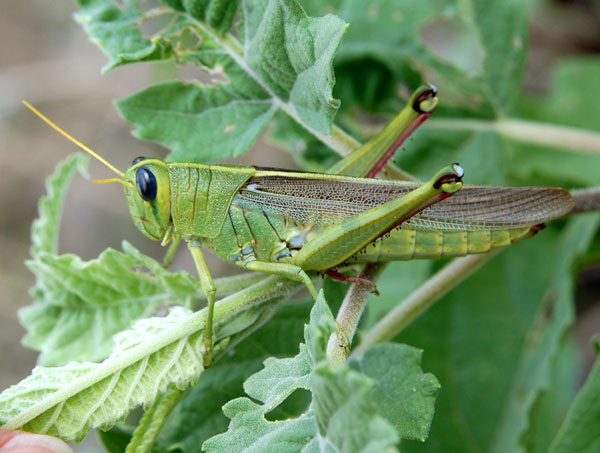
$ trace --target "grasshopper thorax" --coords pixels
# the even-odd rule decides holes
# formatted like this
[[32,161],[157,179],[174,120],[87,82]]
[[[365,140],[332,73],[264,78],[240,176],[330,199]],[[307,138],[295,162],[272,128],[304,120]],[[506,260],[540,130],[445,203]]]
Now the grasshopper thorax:
[[162,240],[170,229],[171,219],[170,186],[167,165],[163,161],[156,159],[136,158],[132,166],[128,168],[124,175],[125,185],[125,194],[132,219],[137,228],[146,236],[154,240]]

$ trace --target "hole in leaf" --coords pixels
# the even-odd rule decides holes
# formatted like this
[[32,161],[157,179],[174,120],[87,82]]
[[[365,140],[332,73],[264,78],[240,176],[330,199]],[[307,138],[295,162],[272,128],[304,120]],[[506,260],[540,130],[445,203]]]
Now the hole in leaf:
[[298,417],[307,411],[311,401],[312,395],[310,391],[303,389],[297,389],[289,396],[275,409],[265,414],[265,418],[269,421],[280,421]]

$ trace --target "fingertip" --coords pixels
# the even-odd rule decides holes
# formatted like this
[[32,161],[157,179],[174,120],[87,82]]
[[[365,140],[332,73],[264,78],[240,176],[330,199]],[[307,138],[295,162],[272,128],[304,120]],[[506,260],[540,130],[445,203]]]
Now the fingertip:
[[45,435],[34,434],[20,431],[0,431],[0,453],[74,453],[70,447],[60,439]]

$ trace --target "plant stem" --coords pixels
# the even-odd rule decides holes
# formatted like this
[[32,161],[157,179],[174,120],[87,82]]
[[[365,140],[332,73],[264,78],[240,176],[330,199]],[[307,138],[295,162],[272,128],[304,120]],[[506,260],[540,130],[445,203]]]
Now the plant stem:
[[575,200],[575,205],[569,214],[573,214],[600,210],[600,187],[591,187],[593,188],[579,189],[569,191]]
[[391,340],[402,330],[435,302],[447,293],[494,256],[498,252],[493,252],[485,254],[468,256],[456,259],[432,276],[376,324],[363,338],[354,353],[360,355],[368,348],[376,344]]
[[145,453],[151,451],[155,441],[159,434],[162,427],[168,416],[180,400],[184,392],[178,389],[172,384],[167,390],[157,397],[154,403],[146,410],[134,432],[131,440],[126,448],[125,453]]
[[600,133],[592,131],[553,124],[517,119],[500,119],[495,121],[472,119],[433,118],[429,120],[428,125],[433,128],[444,129],[483,131],[493,131],[519,141],[553,147],[590,152],[596,154],[600,154]]
[[[337,329],[332,334],[329,339],[327,347],[327,356],[334,367],[341,366],[344,362],[349,353],[352,342],[354,336],[366,305],[366,303],[372,291],[372,287],[364,284],[353,283],[347,292],[336,317]],[[358,277],[374,282],[385,266],[381,264],[371,263],[365,265]]]

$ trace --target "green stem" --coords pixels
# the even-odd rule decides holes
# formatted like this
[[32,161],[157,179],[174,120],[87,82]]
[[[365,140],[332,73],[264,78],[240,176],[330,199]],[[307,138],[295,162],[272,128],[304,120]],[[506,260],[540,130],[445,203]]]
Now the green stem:
[[360,355],[367,349],[376,344],[391,340],[402,330],[435,302],[447,293],[480,267],[497,253],[492,252],[487,254],[469,256],[456,259],[447,265],[430,278],[405,299],[400,304],[377,323],[363,338],[360,344],[355,350],[355,354]]
[[517,119],[501,119],[493,121],[488,120],[468,119],[434,118],[428,121],[428,127],[442,129],[484,131],[494,131],[500,134],[518,141],[572,150],[584,151],[596,154],[600,154],[600,133],[592,131],[553,124]]
[[167,390],[157,397],[154,403],[146,410],[134,432],[131,440],[127,446],[125,453],[145,453],[151,451],[155,441],[159,434],[168,416],[183,396],[184,392],[171,385]]

